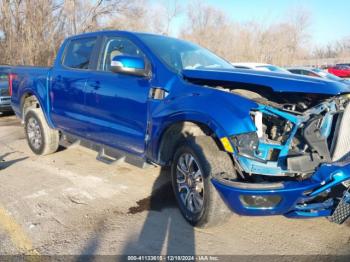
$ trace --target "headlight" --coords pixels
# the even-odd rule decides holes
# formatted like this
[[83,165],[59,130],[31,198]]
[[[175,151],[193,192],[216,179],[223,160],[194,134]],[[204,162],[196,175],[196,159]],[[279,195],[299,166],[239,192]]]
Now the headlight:
[[239,154],[243,156],[248,156],[255,157],[255,153],[257,152],[259,145],[259,140],[258,136],[256,132],[248,132],[250,133],[246,133],[231,137],[231,139]]
[[277,142],[281,144],[285,143],[289,137],[291,131],[294,125],[287,119],[275,114],[257,111],[251,111],[250,114],[253,121],[257,129],[257,134],[259,138],[265,140],[265,141],[269,140]]

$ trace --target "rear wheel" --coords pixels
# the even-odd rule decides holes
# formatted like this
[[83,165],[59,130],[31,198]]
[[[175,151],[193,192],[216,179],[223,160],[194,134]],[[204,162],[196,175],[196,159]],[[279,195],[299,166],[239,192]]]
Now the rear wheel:
[[171,168],[173,189],[181,212],[186,220],[193,225],[199,227],[209,227],[222,223],[230,216],[231,212],[221,198],[218,192],[210,181],[213,175],[223,173],[229,174],[235,178],[235,173],[232,162],[227,153],[220,151],[216,144],[211,137],[201,136],[189,138],[180,143],[175,153]]
[[27,139],[28,144],[31,149],[35,154],[40,155],[45,155],[53,153],[57,151],[59,144],[59,132],[49,127],[44,116],[43,112],[39,109],[30,109],[25,116],[25,131]]

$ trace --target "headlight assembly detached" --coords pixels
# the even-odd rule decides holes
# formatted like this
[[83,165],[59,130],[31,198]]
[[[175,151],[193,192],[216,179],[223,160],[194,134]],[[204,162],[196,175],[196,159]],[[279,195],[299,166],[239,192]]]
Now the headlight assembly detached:
[[258,136],[256,132],[250,132],[231,137],[231,139],[236,149],[240,155],[248,157],[255,158],[255,152],[256,154],[259,146],[259,140]]

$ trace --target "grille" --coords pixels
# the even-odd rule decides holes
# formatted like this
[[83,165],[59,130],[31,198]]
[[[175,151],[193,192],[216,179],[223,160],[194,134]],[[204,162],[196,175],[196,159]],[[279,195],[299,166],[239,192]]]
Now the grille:
[[9,90],[7,88],[4,88],[0,89],[0,96],[9,96]]
[[335,136],[336,141],[334,145],[334,148],[332,158],[333,161],[337,161],[341,159],[350,153],[350,102],[345,109],[339,125],[336,131]]
[[329,217],[329,219],[330,221],[338,224],[342,224],[350,215],[350,204],[345,202],[345,201],[346,200],[342,199],[335,210],[331,217]]

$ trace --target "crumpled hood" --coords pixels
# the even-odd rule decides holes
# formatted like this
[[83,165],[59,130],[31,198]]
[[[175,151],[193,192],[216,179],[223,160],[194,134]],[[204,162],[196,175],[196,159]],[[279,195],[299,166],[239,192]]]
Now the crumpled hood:
[[287,74],[252,70],[232,69],[207,69],[203,70],[191,69],[185,69],[181,72],[185,79],[200,80],[219,81],[232,82],[238,84],[240,83],[249,84],[271,88],[274,92],[286,92],[309,93],[333,95],[338,95],[344,93],[350,93],[350,88],[346,85],[341,83],[328,80],[311,77],[301,76],[293,74]]

